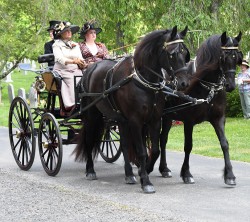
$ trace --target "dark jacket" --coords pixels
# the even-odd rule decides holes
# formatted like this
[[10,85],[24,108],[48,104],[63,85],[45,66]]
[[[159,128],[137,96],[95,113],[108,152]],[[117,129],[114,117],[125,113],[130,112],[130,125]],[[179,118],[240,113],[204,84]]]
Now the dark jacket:
[[[53,53],[53,50],[52,45],[54,44],[54,40],[52,40],[50,41],[45,43],[44,46],[44,54],[49,54]],[[53,67],[54,66],[54,62],[48,62],[48,66],[52,66]]]

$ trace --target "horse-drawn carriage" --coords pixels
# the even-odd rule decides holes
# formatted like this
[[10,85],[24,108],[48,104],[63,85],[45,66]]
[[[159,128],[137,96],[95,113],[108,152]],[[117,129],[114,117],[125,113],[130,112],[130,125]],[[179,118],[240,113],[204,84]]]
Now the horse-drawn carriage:
[[[81,112],[79,93],[76,86],[75,89],[76,103],[73,110],[69,113],[66,112],[62,99],[61,92],[61,83],[62,79],[59,74],[47,68],[43,70],[36,70],[37,75],[34,86],[37,91],[37,98],[39,101],[41,96],[45,97],[46,104],[41,104],[36,107],[30,107],[27,101],[23,98],[18,96],[11,103],[9,114],[9,134],[12,151],[17,165],[23,170],[29,170],[33,163],[35,156],[37,141],[36,143],[36,138],[38,138],[38,145],[40,157],[43,167],[47,174],[54,177],[59,171],[61,166],[63,153],[63,145],[74,144],[77,142],[77,136],[79,132],[79,127],[83,124],[79,116]],[[119,146],[119,131],[115,122],[109,119],[105,119],[105,128],[101,145],[100,146],[100,154],[104,160],[110,163],[116,161],[122,152]],[[38,57],[38,63],[47,63],[54,59],[53,54],[46,54]]]
[[[11,145],[15,160],[20,168],[24,170],[30,169],[34,160],[36,142],[35,139],[37,135],[40,157],[45,171],[52,176],[58,174],[62,160],[62,145],[75,143],[76,135],[80,132],[79,141],[74,151],[76,160],[86,160],[86,178],[92,180],[97,178],[94,168],[93,156],[99,152],[107,162],[115,161],[121,153],[121,149],[115,148],[115,154],[111,145],[119,141],[122,148],[125,164],[125,178],[127,183],[135,183],[129,155],[131,150],[135,152],[138,162],[141,187],[146,194],[156,192],[148,176],[160,154],[159,144],[160,138],[161,122],[164,112],[166,97],[169,103],[173,100],[168,95],[191,102],[186,105],[177,103],[177,108],[167,107],[168,111],[175,112],[183,108],[203,103],[213,106],[214,96],[217,92],[234,79],[235,70],[239,60],[238,43],[241,37],[241,33],[234,39],[227,37],[225,33],[217,37],[214,46],[207,45],[212,48],[212,53],[205,66],[201,65],[201,70],[197,72],[199,76],[195,75],[191,87],[201,84],[205,87],[204,97],[198,91],[197,99],[191,97],[187,94],[179,93],[179,89],[183,90],[189,86],[188,64],[190,57],[189,52],[183,41],[187,31],[187,27],[181,32],[177,34],[177,27],[167,30],[155,31],[145,36],[137,46],[133,57],[126,57],[120,62],[109,60],[99,62],[85,72],[86,77],[82,84],[86,90],[81,92],[76,86],[76,102],[74,111],[68,115],[62,116],[64,109],[60,93],[60,78],[51,71],[42,73],[43,80],[46,84],[48,94],[46,107],[42,108],[30,109],[26,101],[19,97],[15,98],[11,104],[9,118],[9,132]],[[234,184],[235,178],[233,174],[228,152],[228,145],[224,133],[225,115],[224,110],[218,120],[218,114],[212,121],[222,145],[222,149],[225,155],[225,181],[230,184]],[[160,170],[163,176],[168,171],[165,156],[165,147],[162,147]],[[146,125],[151,144],[150,159],[147,154],[144,131]],[[185,180],[192,183],[190,172]],[[56,108],[56,100],[58,96],[60,108]],[[62,139],[64,132],[67,132],[67,139]],[[215,48],[219,51],[213,59]],[[83,128],[79,131],[79,126]]]

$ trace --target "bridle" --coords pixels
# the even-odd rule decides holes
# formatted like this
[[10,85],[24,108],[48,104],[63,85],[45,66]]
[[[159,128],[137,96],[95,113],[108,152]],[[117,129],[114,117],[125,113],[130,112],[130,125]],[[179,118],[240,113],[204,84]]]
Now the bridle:
[[[230,50],[230,52],[235,52],[236,49],[238,52],[238,47],[229,47],[223,46],[225,47],[221,47],[223,56],[224,57],[224,61],[226,60],[226,56],[227,57],[230,55],[226,55],[225,51],[228,50],[226,51]],[[232,69],[228,70],[224,71],[226,70],[223,70],[222,62],[221,60],[223,59],[220,59],[220,69],[223,75],[227,73],[235,73],[236,71],[236,69]],[[220,58],[222,58],[221,56]],[[234,54],[233,55],[234,57]]]
[[[176,70],[175,71],[173,67],[174,66],[170,65],[176,61],[172,61],[177,57],[176,55],[182,52],[176,51],[178,50],[180,46],[179,45],[174,49],[170,52],[167,51],[167,47],[170,45],[178,43],[184,43],[183,39],[179,39],[172,41],[168,42],[164,42],[161,53],[166,52],[167,54],[167,61],[169,66],[167,74],[170,76],[170,81],[168,80],[167,79],[164,71],[167,71],[163,68],[161,68],[161,74],[158,73],[153,70],[147,66],[145,64],[145,68],[155,75],[161,79],[163,80],[157,83],[151,82],[150,82],[143,77],[140,73],[136,68],[134,74],[133,72],[134,79],[135,79],[141,84],[147,88],[153,89],[153,90],[157,91],[162,90],[166,84],[174,86],[174,89],[176,89],[178,84],[178,79],[177,81],[176,73],[187,70],[187,69],[186,65]],[[183,48],[187,49],[186,47]]]
[[[209,82],[202,80],[200,80],[200,85],[204,88],[209,91],[209,93],[207,99],[206,99],[208,104],[218,92],[224,89],[226,81],[225,75],[229,73],[234,73],[237,71],[234,69],[225,70],[223,69],[222,60],[222,56],[223,54],[223,60],[226,61],[226,57],[230,56],[225,54],[226,49],[227,51],[230,50],[230,52],[235,52],[235,50],[238,50],[238,47],[231,46],[229,47],[224,46],[220,48],[222,49],[222,55],[220,57],[219,68],[221,72],[221,76],[220,74],[217,83]],[[231,53],[230,54],[231,56]]]
[[[161,53],[165,52],[167,53],[167,57],[169,68],[169,72],[167,72],[170,77],[171,81],[171,83],[174,87],[176,89],[178,82],[176,75],[178,73],[183,71],[187,71],[187,69],[188,69],[186,65],[178,69],[174,70],[173,65],[172,67],[171,63],[175,63],[176,62],[172,60],[175,58],[177,58],[178,53],[181,53],[179,49],[180,47],[180,45],[178,45],[170,52],[167,51],[167,47],[170,45],[174,44],[179,43],[184,43],[183,39],[179,39],[169,42],[164,42]],[[188,50],[185,46],[182,48],[185,48],[188,52]],[[185,44],[181,44],[183,45]]]

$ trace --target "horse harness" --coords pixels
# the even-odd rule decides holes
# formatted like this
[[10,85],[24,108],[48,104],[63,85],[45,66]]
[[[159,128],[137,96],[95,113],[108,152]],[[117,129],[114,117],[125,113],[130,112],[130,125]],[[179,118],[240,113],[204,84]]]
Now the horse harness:
[[[104,88],[104,92],[110,89],[115,89],[111,91],[115,91],[117,90],[121,87],[125,85],[129,82],[133,80],[134,80],[136,85],[141,88],[154,92],[156,101],[156,95],[163,89],[166,82],[164,79],[162,82],[157,83],[153,83],[148,81],[140,74],[138,70],[135,69],[133,59],[132,62],[132,66],[133,70],[131,74],[114,85],[113,84],[113,76],[115,75],[115,71],[118,66],[126,59],[129,57],[124,57],[115,64],[107,73],[105,78],[103,82]],[[116,105],[113,93],[109,93],[106,98],[112,108],[113,111],[121,115],[121,111],[119,110],[117,105]],[[152,105],[156,108],[156,102]]]
[[[214,83],[203,81],[205,80],[200,80],[200,85],[204,88],[209,91],[208,95],[205,102],[210,103],[211,101],[218,92],[224,89],[226,78],[225,79],[225,74],[230,73],[235,73],[236,70],[234,69],[232,69],[224,71],[222,67],[222,57],[224,61],[227,56],[225,54],[225,50],[238,50],[238,47],[234,47],[234,46],[229,47],[223,46],[225,47],[221,47],[223,56],[221,56],[219,67],[221,72],[221,74],[218,79],[218,83]],[[233,56],[235,56],[234,53]]]

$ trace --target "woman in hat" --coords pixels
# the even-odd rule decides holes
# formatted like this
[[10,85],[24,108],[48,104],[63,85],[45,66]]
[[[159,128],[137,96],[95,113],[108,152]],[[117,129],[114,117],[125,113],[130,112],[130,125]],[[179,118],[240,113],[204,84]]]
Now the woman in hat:
[[89,64],[108,58],[108,51],[106,47],[103,43],[97,42],[96,41],[96,36],[103,30],[100,28],[96,28],[93,22],[86,22],[83,26],[80,32],[80,38],[84,40],[84,41],[79,43],[80,48],[82,55],[85,60],[86,64],[86,69]]
[[248,62],[245,60],[243,60],[241,66],[240,64],[241,71],[238,75],[237,81],[238,81],[239,92],[241,104],[242,109],[243,113],[245,119],[249,119],[250,121],[250,71]]
[[[79,26],[72,25],[68,22],[61,22],[55,26],[54,35],[56,39],[53,45],[53,51],[55,58],[55,64],[53,70],[58,72],[62,76],[63,80],[62,81],[61,92],[64,105],[66,111],[71,111],[75,104],[74,80],[74,76],[82,76],[82,69],[86,66],[80,50],[79,45],[71,40],[73,35],[79,31]],[[76,78],[77,82],[81,79],[80,78]]]

